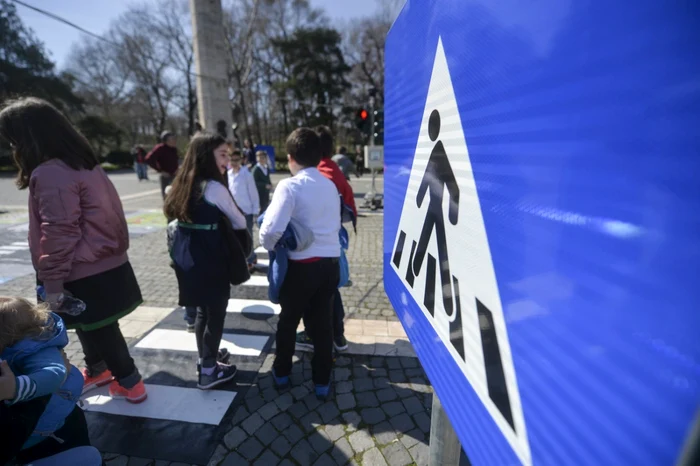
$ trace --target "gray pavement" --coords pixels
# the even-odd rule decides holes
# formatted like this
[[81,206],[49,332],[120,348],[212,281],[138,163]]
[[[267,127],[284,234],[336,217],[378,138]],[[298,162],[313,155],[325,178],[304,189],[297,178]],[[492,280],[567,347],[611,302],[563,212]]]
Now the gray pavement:
[[[376,356],[377,352],[365,354],[344,354],[337,357],[334,371],[335,391],[327,402],[316,401],[310,382],[310,353],[296,352],[291,390],[279,391],[273,385],[270,371],[274,356],[272,351],[266,356],[254,382],[226,429],[226,433],[215,449],[209,465],[345,465],[427,465],[432,389],[416,357]],[[126,212],[135,212],[130,223],[131,238],[130,257],[145,299],[144,308],[120,322],[125,335],[131,344],[148,332],[177,305],[177,283],[167,255],[162,218],[157,214],[161,206],[160,193],[148,193],[157,188],[157,184],[138,183],[134,174],[110,175],[121,196]],[[399,335],[401,328],[383,289],[382,248],[383,216],[381,212],[362,211],[357,234],[351,233],[349,256],[353,286],[342,290],[349,329],[359,329],[365,339],[368,329],[386,337],[371,337],[372,346],[400,344],[392,335]],[[0,245],[20,243],[27,233],[16,226],[21,223],[21,208],[15,208],[10,213],[0,214]],[[28,273],[0,284],[0,293],[30,297],[34,295],[34,273]],[[145,458],[128,458],[105,450],[104,457],[108,465],[156,465],[176,464]],[[266,299],[265,287],[241,286],[232,290],[232,297],[240,299]],[[75,365],[82,365],[80,346],[73,334],[67,353]],[[370,179],[366,177],[351,182],[359,199],[369,189]],[[28,250],[0,256],[0,269],[5,269],[14,256],[28,257]],[[6,203],[4,194],[15,190],[10,179],[0,178],[0,194]],[[362,353],[367,346],[359,344],[355,353]],[[273,331],[277,321],[275,316],[269,322]],[[279,181],[281,175],[274,175],[273,182]],[[12,197],[11,202],[19,202],[19,197]],[[13,222],[12,215],[20,222]]]

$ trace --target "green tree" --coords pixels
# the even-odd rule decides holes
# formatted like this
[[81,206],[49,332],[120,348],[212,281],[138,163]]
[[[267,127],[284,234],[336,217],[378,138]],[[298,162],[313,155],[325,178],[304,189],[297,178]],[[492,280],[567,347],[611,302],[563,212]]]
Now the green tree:
[[111,147],[121,147],[121,142],[122,132],[113,122],[94,115],[89,115],[78,121],[77,125],[81,132],[90,142],[97,151],[99,156],[103,156],[106,148]]
[[290,37],[271,40],[273,46],[279,50],[288,73],[277,85],[291,91],[297,107],[293,113],[300,123],[309,126],[324,124],[333,128],[336,117],[333,110],[339,106],[339,102],[350,85],[347,78],[350,68],[346,63],[340,45],[342,36],[334,29],[320,27],[318,28],[299,28]]
[[30,29],[26,28],[18,16],[14,5],[5,0],[0,0],[0,100],[4,100],[10,97],[29,95],[46,99],[64,110],[81,110],[82,101],[73,93],[69,84],[70,80],[59,77],[55,72],[55,66],[47,56],[42,43],[36,38]]

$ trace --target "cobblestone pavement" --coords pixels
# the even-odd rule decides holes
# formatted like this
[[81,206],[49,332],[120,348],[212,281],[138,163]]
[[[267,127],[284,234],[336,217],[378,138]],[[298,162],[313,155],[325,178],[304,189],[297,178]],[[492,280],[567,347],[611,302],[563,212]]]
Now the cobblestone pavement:
[[[281,392],[275,389],[270,372],[274,355],[268,354],[253,385],[236,411],[225,436],[215,449],[209,465],[339,465],[427,465],[432,389],[417,359],[413,357],[381,356],[346,354],[337,357],[334,371],[335,391],[327,402],[319,402],[312,393],[310,361],[312,353],[297,352],[292,377],[292,388]],[[382,241],[383,215],[367,211],[359,221],[357,234],[351,232],[350,263],[353,286],[341,290],[348,320],[355,322],[369,320],[398,321],[384,291],[382,276]],[[130,258],[143,292],[146,307],[121,321],[123,331],[130,343],[144,335],[177,305],[177,283],[169,263],[163,231],[131,238]],[[0,293],[30,297],[34,295],[34,278],[26,276],[0,285]],[[109,466],[134,465],[180,465],[144,458],[127,457],[104,452],[104,459]],[[246,299],[266,299],[266,290],[261,287],[242,286],[232,290],[232,297]],[[81,365],[82,351],[72,334],[67,353],[74,363]],[[275,316],[269,322],[273,327],[277,320]]]

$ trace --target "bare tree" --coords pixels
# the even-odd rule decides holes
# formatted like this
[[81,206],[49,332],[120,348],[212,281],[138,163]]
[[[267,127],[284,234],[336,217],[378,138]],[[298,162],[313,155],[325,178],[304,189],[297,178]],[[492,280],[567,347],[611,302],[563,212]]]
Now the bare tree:
[[195,122],[197,110],[197,98],[195,85],[194,60],[190,14],[187,0],[160,0],[146,19],[149,24],[149,31],[161,42],[168,53],[174,73],[178,75],[178,80],[184,85],[179,85],[174,88],[174,103],[187,118],[187,131],[190,136],[195,132]]

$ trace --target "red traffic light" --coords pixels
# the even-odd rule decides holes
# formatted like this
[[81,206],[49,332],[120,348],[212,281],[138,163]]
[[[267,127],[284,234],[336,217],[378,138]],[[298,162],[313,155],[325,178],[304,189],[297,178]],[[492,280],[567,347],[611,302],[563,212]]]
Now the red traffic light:
[[358,115],[361,120],[365,120],[369,117],[369,113],[365,109],[361,109],[358,114]]

